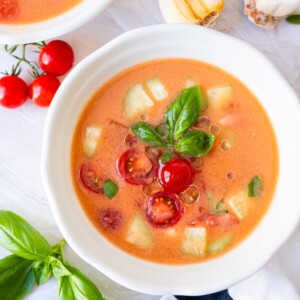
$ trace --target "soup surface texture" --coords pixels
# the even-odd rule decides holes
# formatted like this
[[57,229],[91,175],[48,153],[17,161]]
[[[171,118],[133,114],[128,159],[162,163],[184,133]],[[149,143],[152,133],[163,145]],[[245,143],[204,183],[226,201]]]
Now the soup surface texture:
[[21,0],[0,0],[0,23],[5,24],[17,24],[32,23],[46,20],[57,16],[69,10],[81,2],[83,1],[81,0]]
[[76,127],[72,146],[71,163],[75,189],[85,213],[102,235],[122,250],[140,258],[161,263],[174,264],[186,264],[204,261],[220,255],[232,249],[253,231],[268,209],[275,190],[278,173],[278,157],[276,141],[272,127],[266,113],[253,94],[239,81],[227,73],[211,65],[197,61],[182,59],[165,59],[148,62],[131,67],[110,80],[94,95],[86,107]]

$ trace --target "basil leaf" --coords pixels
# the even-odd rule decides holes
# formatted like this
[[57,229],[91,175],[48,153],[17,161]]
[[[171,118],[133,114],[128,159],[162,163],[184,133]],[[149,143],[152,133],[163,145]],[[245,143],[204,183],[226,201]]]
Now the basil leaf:
[[289,23],[293,24],[300,25],[300,15],[292,15],[286,18],[286,19]]
[[164,142],[156,131],[154,127],[149,124],[145,122],[139,122],[132,125],[131,128],[134,133],[138,138],[141,141],[153,147],[162,147],[164,146]]
[[94,300],[105,300],[97,288],[92,281],[91,281],[76,268],[69,265],[65,265],[71,274],[71,275],[58,278],[59,290],[59,298],[62,300],[68,299],[69,300],[89,300],[93,299]]
[[34,275],[32,269],[33,261],[27,260],[20,257],[16,255],[10,255],[0,261],[0,300],[20,300],[30,293],[35,283]]
[[175,150],[181,154],[181,155],[193,157],[198,157],[206,155],[211,149],[213,145],[215,138],[215,136],[199,130],[196,130],[192,131],[188,134],[180,139],[175,145]]
[[112,180],[108,179],[109,180],[106,180],[102,189],[103,189],[103,193],[110,199],[112,199],[117,193],[119,189],[119,188]]
[[183,90],[179,96],[171,105],[168,109],[164,119],[170,134],[170,138],[172,141],[178,139],[183,136],[188,129],[196,122],[199,117],[203,95],[198,86],[194,86]]
[[38,261],[33,264],[33,271],[36,283],[38,284],[36,285],[40,285],[44,283],[49,280],[52,275],[52,268],[48,261]]
[[48,259],[48,260],[51,265],[53,272],[54,276],[57,278],[70,275],[71,273],[69,271],[62,262],[58,259],[54,257],[50,256]]
[[263,190],[263,184],[261,178],[258,176],[254,176],[250,183],[248,185],[248,197],[256,197],[260,196]]
[[43,236],[21,217],[12,212],[8,211],[0,210],[0,245],[15,254],[26,259],[33,260],[42,260],[48,256],[52,254],[52,249],[48,242],[44,238]]

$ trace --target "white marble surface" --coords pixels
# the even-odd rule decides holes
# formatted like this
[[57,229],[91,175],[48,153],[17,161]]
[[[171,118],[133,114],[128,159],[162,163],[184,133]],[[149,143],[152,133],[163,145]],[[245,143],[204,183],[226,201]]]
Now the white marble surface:
[[[6,110],[0,106],[0,208],[15,211],[24,217],[37,228],[53,243],[61,240],[61,235],[55,223],[50,210],[41,181],[40,165],[43,130],[47,109],[39,108],[29,103],[16,110]],[[277,29],[270,31],[265,31],[252,25],[243,14],[242,0],[227,0],[224,12],[218,20],[215,29],[226,33],[248,42],[263,52],[277,67],[300,95],[300,26],[290,25],[283,21]],[[164,22],[161,16],[156,0],[114,0],[107,10],[87,25],[61,38],[73,45],[76,55],[76,62],[81,60],[96,49],[123,32],[142,26],[156,24]],[[285,276],[294,284],[300,296],[300,230],[299,227],[291,238],[271,260],[266,267]],[[128,290],[116,284],[81,260],[67,247],[67,256],[72,263],[79,267],[93,279],[108,300],[154,300],[161,298],[158,296],[146,296]],[[27,298],[31,300],[46,299],[53,300],[58,299],[56,281],[52,280],[42,286],[34,289],[33,293]],[[10,61],[0,44],[0,71],[3,71],[10,66]],[[0,257],[6,256],[7,252],[0,248]],[[29,82],[29,75],[25,74],[24,78]],[[295,201],[300,201],[299,196],[295,195]],[[289,116],[282,115],[283,120]],[[259,65],[256,69],[259,73]]]

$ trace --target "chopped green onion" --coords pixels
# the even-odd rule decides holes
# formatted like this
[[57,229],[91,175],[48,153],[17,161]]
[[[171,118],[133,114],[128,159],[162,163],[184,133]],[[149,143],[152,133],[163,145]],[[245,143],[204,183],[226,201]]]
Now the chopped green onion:
[[221,201],[219,201],[216,206],[217,207],[213,210],[213,214],[217,214],[221,215],[222,214],[226,214],[230,212],[226,209],[225,208],[224,203]]
[[119,189],[119,188],[112,180],[108,179],[109,180],[106,180],[104,184],[102,190],[103,188],[103,193],[110,199],[112,199],[117,193]]
[[248,197],[255,197],[260,196],[263,190],[263,184],[261,178],[258,176],[254,176],[250,183],[248,185]]

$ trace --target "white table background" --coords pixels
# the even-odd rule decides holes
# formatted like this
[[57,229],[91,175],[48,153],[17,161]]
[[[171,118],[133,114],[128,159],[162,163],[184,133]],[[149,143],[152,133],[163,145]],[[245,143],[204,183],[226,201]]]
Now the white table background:
[[[27,104],[16,110],[6,110],[0,106],[0,209],[11,210],[20,214],[45,235],[52,244],[56,243],[62,238],[52,216],[42,184],[40,168],[42,138],[47,109],[39,108],[28,102]],[[250,43],[263,52],[276,66],[280,70],[300,96],[300,26],[291,25],[283,21],[277,29],[269,31],[263,30],[251,24],[243,14],[243,0],[226,0],[225,9],[214,29],[227,33]],[[77,63],[89,54],[123,32],[142,26],[164,23],[156,0],[114,0],[107,10],[85,26],[69,34],[62,37],[74,47]],[[91,278],[98,286],[107,300],[154,300],[161,298],[158,296],[149,296],[136,293],[118,285],[80,259],[71,249],[67,247],[67,256],[71,263],[77,266]],[[285,276],[293,283],[300,296],[300,227],[289,240],[271,260],[267,267],[275,272]],[[56,281],[52,280],[40,287],[35,288],[33,292],[27,299],[34,300],[43,299],[52,300],[58,299]],[[0,72],[10,68],[10,60],[0,44]],[[0,249],[0,258],[7,254],[6,250]],[[28,74],[24,74],[24,78],[29,82],[30,78]],[[300,201],[299,196],[295,194],[295,201]],[[282,115],[283,120],[289,116]],[[281,99],[284,105],[285,99]]]

